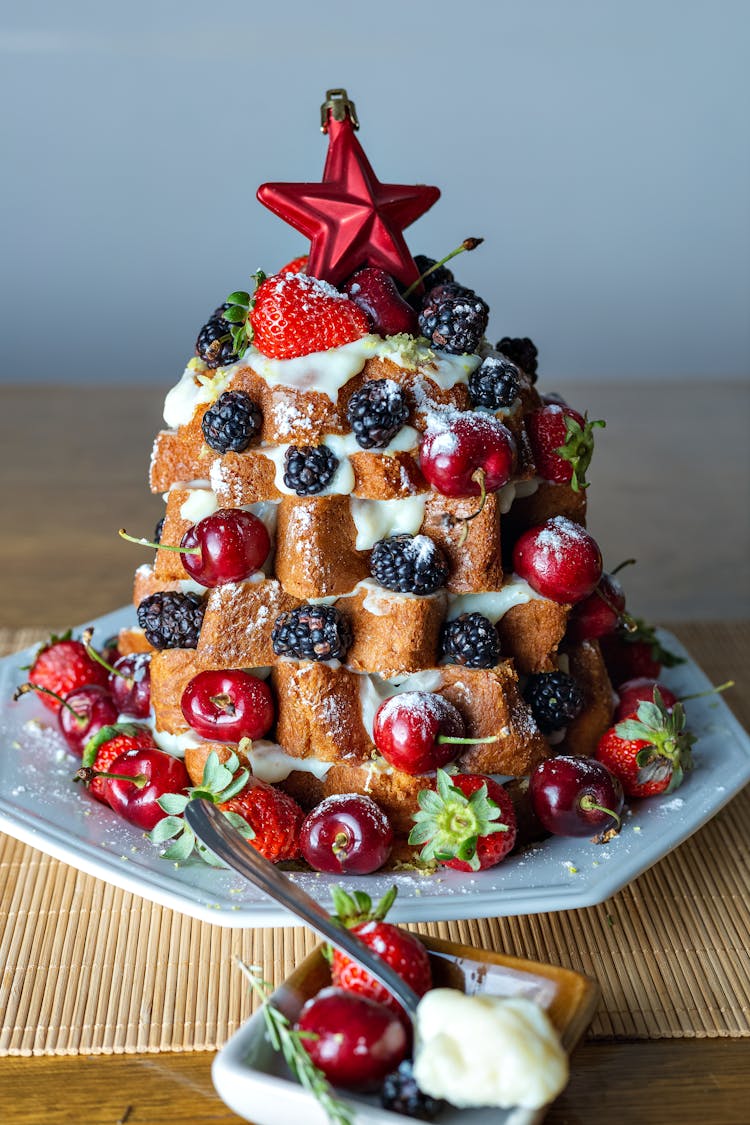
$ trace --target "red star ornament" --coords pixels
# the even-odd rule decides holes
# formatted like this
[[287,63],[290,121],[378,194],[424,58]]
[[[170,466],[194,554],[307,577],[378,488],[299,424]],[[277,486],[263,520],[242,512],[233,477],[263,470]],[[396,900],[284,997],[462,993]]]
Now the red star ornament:
[[338,121],[329,113],[327,128],[329,145],[322,183],[265,183],[256,192],[260,202],[312,241],[307,271],[310,275],[337,285],[365,265],[381,267],[405,286],[418,279],[419,271],[401,233],[432,206],[440,196],[439,188],[423,185],[382,184],[377,178],[356,136],[350,115]]

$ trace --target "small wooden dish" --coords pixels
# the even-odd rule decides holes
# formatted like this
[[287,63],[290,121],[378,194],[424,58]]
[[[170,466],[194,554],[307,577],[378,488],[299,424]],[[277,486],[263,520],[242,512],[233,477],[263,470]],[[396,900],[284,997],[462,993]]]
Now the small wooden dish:
[[[499,996],[523,996],[542,1004],[558,1031],[569,1054],[579,1042],[595,1013],[599,992],[597,983],[573,971],[451,942],[420,936],[430,955],[435,986],[455,987],[469,994],[481,993]],[[219,1096],[236,1114],[255,1125],[291,1125],[300,1121],[307,1125],[327,1125],[328,1119],[319,1104],[292,1078],[280,1056],[272,1050],[266,1038],[262,1014],[258,1011],[243,1025],[216,1056],[211,1073]],[[317,947],[273,994],[273,1003],[293,1021],[306,1001],[330,983],[330,970],[321,946]],[[456,1109],[448,1106],[438,1119],[438,1125],[531,1125],[542,1120],[545,1110]],[[342,1097],[351,1107],[356,1125],[402,1125],[410,1119],[382,1109],[375,1098],[345,1092]]]

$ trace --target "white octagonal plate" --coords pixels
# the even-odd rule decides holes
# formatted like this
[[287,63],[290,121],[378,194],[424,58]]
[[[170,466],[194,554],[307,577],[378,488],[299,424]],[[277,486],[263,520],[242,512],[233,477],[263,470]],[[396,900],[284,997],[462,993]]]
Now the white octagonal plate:
[[[587,839],[551,838],[511,857],[498,867],[472,875],[446,870],[434,876],[402,871],[356,877],[339,877],[303,872],[289,874],[317,899],[330,907],[330,883],[365,889],[374,899],[395,882],[400,890],[392,921],[423,921],[517,915],[584,907],[602,902],[675,848],[707,821],[750,780],[750,740],[720,696],[688,702],[689,725],[697,736],[695,767],[676,794],[633,803],[620,834],[607,845],[595,845]],[[70,782],[79,764],[50,724],[50,713],[34,698],[12,703],[13,688],[24,679],[34,648],[0,660],[0,830],[88,873],[148,899],[205,921],[236,928],[294,924],[295,919],[231,871],[209,867],[197,858],[179,866],[164,860],[144,835]],[[710,683],[673,636],[663,633],[663,640],[688,662],[664,674],[664,680],[680,696],[710,688]],[[96,644],[134,621],[132,608],[114,612],[92,622]]]

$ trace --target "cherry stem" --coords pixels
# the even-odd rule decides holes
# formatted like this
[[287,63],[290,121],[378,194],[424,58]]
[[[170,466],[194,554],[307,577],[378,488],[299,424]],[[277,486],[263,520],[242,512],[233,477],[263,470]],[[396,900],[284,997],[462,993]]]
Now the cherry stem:
[[702,698],[721,693],[734,686],[736,681],[730,680],[721,685],[698,693],[694,693],[684,696],[679,696],[678,701],[681,702]]
[[636,632],[638,628],[638,623],[632,616],[624,611],[619,610],[617,606],[606,596],[598,585],[596,585],[594,592],[616,616],[618,622],[622,622],[628,632]]
[[62,696],[50,689],[43,686],[29,682],[19,686],[14,693],[13,700],[17,701],[20,697],[33,691],[41,694],[45,694],[55,699],[64,707],[72,713],[81,726],[86,722],[86,714],[76,711]]
[[637,561],[635,558],[629,558],[619,563],[610,573],[613,576],[625,568],[631,565],[635,565]]
[[407,288],[403,295],[404,299],[409,297],[427,277],[443,265],[458,255],[466,251],[471,251],[477,248],[484,240],[483,238],[469,237],[463,241],[460,245],[443,258],[430,267],[415,281]]
[[337,857],[345,857],[348,855],[349,847],[348,849],[349,839],[347,834],[343,831],[339,831],[334,838],[332,845],[333,854]]
[[215,705],[219,709],[226,713],[231,715],[235,714],[236,709],[230,696],[225,693],[224,693],[209,697],[209,701]]
[[499,741],[500,735],[473,738],[465,737],[456,737],[439,735],[436,741],[440,744],[482,744],[493,743]]
[[112,675],[126,680],[131,688],[134,682],[133,678],[128,676],[120,670],[117,669],[111,664],[92,646],[91,641],[93,634],[93,630],[87,629],[82,634],[81,639],[84,646],[89,657],[102,666]]
[[621,817],[612,810],[595,802],[589,794],[585,794],[581,799],[578,806],[584,811],[598,811],[606,814],[612,818],[616,823],[618,830],[621,825]]
[[486,483],[486,474],[484,469],[478,468],[472,475],[471,479],[480,486],[480,502],[478,508],[471,515],[460,518],[463,525],[462,531],[457,544],[461,546],[465,543],[469,530],[468,524],[474,519],[481,514],[485,505],[487,496]]
[[200,555],[203,552],[201,547],[188,548],[176,545],[169,545],[146,539],[131,536],[122,528],[118,530],[118,535],[122,538],[132,543],[157,550],[162,550],[175,551],[184,554]]
[[129,775],[125,775],[96,770],[91,767],[83,767],[78,770],[73,779],[75,781],[81,781],[88,784],[96,778],[112,780],[120,780],[132,783],[140,790],[145,787],[149,780],[145,774]]

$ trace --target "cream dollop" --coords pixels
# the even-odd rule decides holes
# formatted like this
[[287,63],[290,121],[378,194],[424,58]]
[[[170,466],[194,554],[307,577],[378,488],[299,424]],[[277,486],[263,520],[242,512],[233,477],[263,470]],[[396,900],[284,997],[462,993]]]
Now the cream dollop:
[[438,988],[430,991],[420,1000],[417,1011],[417,1052],[413,1069],[417,1083],[424,1092],[436,1098],[443,1098],[459,1108],[484,1106],[537,1109],[551,1102],[566,1085],[569,1073],[568,1059],[549,1017],[539,1005],[525,998],[504,998],[488,995],[467,995],[455,989]]

